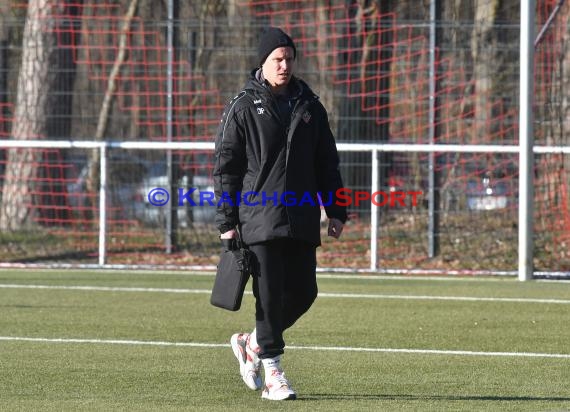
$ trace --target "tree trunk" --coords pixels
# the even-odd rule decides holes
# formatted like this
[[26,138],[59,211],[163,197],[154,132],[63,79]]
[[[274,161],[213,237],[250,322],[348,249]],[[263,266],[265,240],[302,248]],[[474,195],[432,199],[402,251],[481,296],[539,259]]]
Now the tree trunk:
[[[8,101],[8,49],[9,27],[6,21],[9,10],[7,5],[0,3],[0,120],[0,138],[5,138],[8,130],[7,125],[7,121],[3,120],[8,117],[7,103]],[[3,151],[0,151],[0,161],[4,160],[4,155]]]
[[[566,15],[562,20],[566,22],[566,29],[563,35],[564,37],[562,43],[564,46],[562,50],[563,55],[560,72],[562,83],[559,91],[561,95],[561,113],[560,117],[562,125],[562,145],[570,145],[570,97],[568,92],[570,89],[570,22],[569,24],[570,5],[567,4],[565,10]],[[567,190],[566,195],[569,196],[570,180],[570,155],[565,155],[563,165],[565,184]],[[570,199],[562,199],[567,208],[564,212],[568,215],[570,212]],[[566,221],[567,229],[570,223]]]
[[[17,84],[17,96],[12,135],[13,140],[41,139],[47,135],[48,97],[54,86],[54,72],[48,69],[52,54],[56,49],[56,37],[49,29],[53,23],[53,16],[56,6],[56,0],[29,0],[23,39],[22,63]],[[0,214],[0,230],[5,231],[19,230],[33,223],[33,196],[38,164],[41,152],[36,149],[12,149],[8,151]]]
[[474,142],[485,142],[492,135],[491,128],[492,111],[490,102],[492,97],[493,85],[494,79],[498,65],[497,62],[497,47],[495,23],[500,5],[500,0],[475,0],[475,6],[474,27],[471,40],[471,48],[474,67],[473,75],[475,88],[473,97],[475,114],[472,137]]
[[[51,140],[73,140],[71,132],[73,105],[73,91],[76,74],[76,64],[73,57],[72,45],[79,43],[80,33],[80,24],[79,17],[83,0],[74,0],[73,4],[66,3],[63,10],[58,10],[58,15],[67,16],[63,19],[59,17],[56,25],[59,32],[58,48],[51,54],[50,71],[55,72],[53,89],[55,93],[50,93],[47,104],[47,138]],[[42,182],[38,199],[41,206],[40,211],[40,220],[43,225],[54,225],[71,224],[71,215],[67,200],[67,188],[64,182],[66,176],[63,168],[54,166],[68,161],[70,150],[56,149],[43,152],[42,166],[38,172]]]

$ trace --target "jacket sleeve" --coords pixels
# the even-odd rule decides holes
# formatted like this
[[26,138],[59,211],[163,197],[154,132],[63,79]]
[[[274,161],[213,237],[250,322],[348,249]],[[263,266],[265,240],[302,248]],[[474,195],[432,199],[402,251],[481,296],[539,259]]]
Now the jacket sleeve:
[[[325,205],[325,211],[328,218],[335,218],[345,223],[347,219],[347,210],[345,205],[338,205],[337,190],[343,188],[343,183],[339,168],[339,158],[334,137],[330,128],[326,111],[322,106],[323,113],[320,128],[320,132],[316,154],[318,155],[316,160],[317,168],[316,172],[317,176],[318,191],[324,196],[323,202]],[[331,194],[333,198],[331,203],[329,198]]]
[[225,109],[215,140],[215,160],[213,172],[215,194],[217,205],[215,220],[218,230],[223,233],[236,227],[239,223],[238,206],[239,197],[238,193],[242,188],[243,178],[247,167],[244,132],[237,119],[235,109],[236,97]]

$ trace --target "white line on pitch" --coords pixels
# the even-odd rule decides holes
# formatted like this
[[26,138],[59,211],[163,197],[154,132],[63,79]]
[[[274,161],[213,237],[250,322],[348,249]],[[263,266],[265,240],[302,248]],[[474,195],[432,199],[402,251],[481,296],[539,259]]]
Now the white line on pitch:
[[[523,352],[494,352],[454,350],[414,349],[388,348],[352,347],[330,346],[314,346],[290,345],[285,349],[296,350],[331,351],[342,352],[364,352],[387,353],[421,354],[444,355],[473,356],[503,357],[553,358],[570,359],[570,354],[543,353]],[[19,337],[15,336],[0,336],[0,341],[11,341],[45,343],[90,344],[108,344],[117,345],[150,346],[189,347],[202,348],[225,348],[230,346],[229,344],[213,343],[187,342],[149,341],[133,340],[99,339],[59,338]]]
[[453,301],[491,302],[504,302],[527,303],[538,303],[561,304],[570,304],[570,300],[564,299],[550,299],[528,298],[508,298],[486,297],[451,296],[412,295],[373,294],[343,293],[319,293],[319,297],[344,298],[375,299],[389,299],[412,300],[430,300]]
[[[417,300],[438,300],[461,301],[480,301],[503,302],[538,303],[547,303],[570,304],[570,300],[555,299],[515,298],[498,298],[476,297],[454,296],[405,295],[377,294],[342,293],[319,293],[319,297],[330,298],[353,298],[376,299],[394,299]],[[125,287],[85,286],[44,285],[22,284],[0,284],[0,288],[29,289],[44,289],[69,290],[121,292],[171,293],[192,294],[209,294],[212,292],[208,289],[161,288]],[[252,294],[246,290],[245,294]]]
[[[322,298],[343,298],[366,299],[383,299],[406,300],[426,300],[449,301],[486,302],[534,303],[559,304],[570,304],[570,299],[550,299],[528,298],[510,298],[488,297],[450,296],[408,295],[382,294],[337,293],[330,293],[324,292],[317,295]],[[61,290],[97,291],[112,292],[132,292],[155,293],[202,294],[210,294],[212,290],[206,289],[161,288],[125,287],[83,286],[45,285],[23,284],[0,284],[0,289],[38,289]],[[246,294],[253,294],[249,290]]]
[[132,287],[116,287],[94,286],[83,286],[79,285],[75,286],[53,285],[16,284],[0,284],[0,288],[19,289],[40,289],[63,290],[97,291],[114,292],[138,292],[171,293],[194,294],[202,294],[211,293],[211,291],[206,289],[193,289],[171,288],[154,288]]

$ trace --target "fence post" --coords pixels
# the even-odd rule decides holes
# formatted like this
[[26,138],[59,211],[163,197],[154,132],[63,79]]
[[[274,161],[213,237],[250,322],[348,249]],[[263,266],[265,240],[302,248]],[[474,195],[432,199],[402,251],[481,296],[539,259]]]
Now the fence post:
[[518,280],[523,281],[531,280],[533,276],[533,203],[534,199],[533,192],[533,114],[532,100],[533,86],[534,44],[535,0],[521,0],[520,40],[520,58],[519,126],[519,193],[518,216]]
[[[173,19],[174,13],[174,8],[173,1],[169,0],[167,3],[168,12],[167,37],[166,41],[167,45],[167,62],[166,101],[167,105],[166,110],[166,140],[168,143],[172,142],[173,132],[173,63],[174,23]],[[166,206],[165,227],[165,252],[168,254],[172,253],[173,245],[175,242],[173,238],[173,202],[169,202]],[[172,153],[172,149],[167,149],[166,154],[166,164],[168,181],[167,186],[169,193],[172,195],[174,191],[173,176]]]
[[[439,109],[438,94],[439,90],[438,61],[438,56],[437,49],[440,45],[441,31],[438,27],[441,19],[441,8],[440,1],[436,0],[431,0],[430,11],[429,64],[429,144],[436,144],[440,134],[439,122]],[[437,166],[437,157],[435,152],[429,152],[428,189],[428,257],[433,258],[439,255],[440,249],[439,237],[440,227],[440,172]]]
[[98,262],[102,267],[106,262],[106,212],[107,174],[107,157],[106,142],[102,142],[100,146],[100,177],[99,200],[99,258]]
[[[370,240],[370,269],[375,272],[378,268],[377,261],[377,252],[378,222],[378,207],[375,203],[371,201],[370,212],[371,213],[370,220],[371,231],[370,232],[371,239]],[[372,163],[371,200],[374,193],[376,193],[379,189],[379,154],[377,149],[373,148],[371,152],[372,156]]]

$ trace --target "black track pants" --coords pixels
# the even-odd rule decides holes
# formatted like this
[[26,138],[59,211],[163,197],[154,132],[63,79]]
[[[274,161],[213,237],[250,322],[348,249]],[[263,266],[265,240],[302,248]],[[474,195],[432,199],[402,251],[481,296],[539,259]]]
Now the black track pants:
[[316,250],[315,246],[293,239],[278,239],[249,246],[250,250],[254,253],[257,269],[253,279],[253,292],[256,298],[256,327],[257,341],[261,349],[260,358],[267,358],[276,356],[283,353],[284,346],[283,331],[293,325],[311,306],[317,296],[316,269]]

